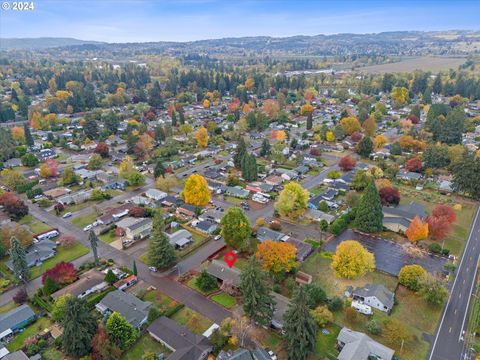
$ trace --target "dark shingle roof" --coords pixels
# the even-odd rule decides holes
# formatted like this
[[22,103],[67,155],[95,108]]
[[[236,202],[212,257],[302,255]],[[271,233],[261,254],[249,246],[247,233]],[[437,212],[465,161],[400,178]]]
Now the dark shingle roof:
[[20,323],[36,315],[32,310],[26,303],[22,305],[13,309],[6,313],[0,315],[0,334],[6,330],[10,329]]
[[224,262],[217,260],[212,260],[208,266],[207,271],[209,274],[223,281],[226,280],[231,280],[234,286],[239,286],[240,282],[240,271],[235,267],[230,268]]

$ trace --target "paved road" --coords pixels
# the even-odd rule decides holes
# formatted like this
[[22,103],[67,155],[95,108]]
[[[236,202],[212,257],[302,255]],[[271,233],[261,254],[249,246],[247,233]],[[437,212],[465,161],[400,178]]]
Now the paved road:
[[[229,311],[207,299],[198,293],[178,283],[171,278],[150,272],[145,264],[137,262],[138,277],[153,285],[164,293],[216,322],[219,323],[226,317],[231,315]],[[82,244],[89,247],[88,234],[84,232],[65,220],[49,213],[43,209],[33,204],[29,204],[29,209],[31,214],[51,226],[59,229],[61,233],[72,235]],[[116,249],[107,244],[99,241],[98,246],[98,253],[101,257],[114,259],[119,266],[124,266],[132,268],[134,259],[124,251]],[[41,286],[41,282],[37,279],[29,283],[27,287],[27,292],[31,293],[37,290]],[[0,304],[11,301],[11,297],[15,290],[5,293],[0,296]]]
[[466,349],[463,337],[468,325],[467,317],[469,312],[470,301],[474,292],[475,283],[480,257],[480,226],[479,209],[476,214],[469,237],[466,244],[460,264],[456,272],[456,276],[451,291],[435,336],[428,360],[464,360],[472,358],[469,349]]
[[428,271],[432,273],[443,271],[443,264],[447,261],[443,257],[428,255],[421,258],[415,258],[408,254],[401,245],[395,242],[379,238],[375,238],[359,234],[348,229],[337,237],[325,245],[325,250],[331,252],[335,252],[337,245],[346,240],[357,240],[371,252],[375,255],[376,268],[381,271],[397,276],[401,268],[406,265],[417,264],[422,265]]

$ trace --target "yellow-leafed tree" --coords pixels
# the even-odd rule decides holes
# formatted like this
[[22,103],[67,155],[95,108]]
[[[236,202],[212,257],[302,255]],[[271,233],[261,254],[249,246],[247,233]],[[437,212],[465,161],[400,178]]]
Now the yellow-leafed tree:
[[203,106],[205,109],[209,109],[210,107],[210,101],[207,99],[206,98],[203,102]]
[[261,262],[264,270],[275,273],[288,272],[292,270],[297,265],[296,258],[296,249],[294,245],[286,242],[278,242],[270,240],[267,240],[258,245],[257,248],[256,256]]
[[352,240],[342,241],[337,247],[336,251],[332,258],[332,263],[331,265],[337,276],[350,279],[357,278],[364,275],[368,272],[374,271],[375,263],[374,255],[366,250],[359,242]]
[[204,148],[205,147],[208,145],[209,137],[207,129],[204,127],[200,127],[202,128],[199,128],[195,135],[196,140],[197,142],[197,146],[200,147]]
[[183,193],[184,201],[189,204],[197,206],[204,206],[208,204],[211,198],[210,192],[208,186],[206,179],[202,176],[198,174],[191,174],[188,178],[185,185]]
[[350,135],[355,132],[361,130],[361,125],[357,118],[353,117],[346,117],[340,120],[340,124],[344,132],[348,135]]

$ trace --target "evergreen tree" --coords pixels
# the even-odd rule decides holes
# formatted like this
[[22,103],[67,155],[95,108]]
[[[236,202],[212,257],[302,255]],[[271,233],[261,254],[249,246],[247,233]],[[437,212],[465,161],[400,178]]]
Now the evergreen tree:
[[185,124],[186,120],[185,122],[185,115],[183,109],[180,111],[179,112],[179,121],[181,125]]
[[308,304],[309,304],[308,296],[303,286],[298,289],[287,310],[284,316],[284,324],[285,338],[287,342],[286,348],[287,352],[287,359],[292,360],[304,360],[315,350],[316,338],[316,333],[317,329],[315,321],[311,314]]
[[383,213],[381,203],[381,199],[375,185],[372,181],[366,188],[362,197],[356,211],[355,227],[363,231],[370,233],[381,231],[383,227]]
[[154,177],[156,178],[160,176],[162,176],[164,179],[165,177],[166,170],[161,160],[160,160],[156,162],[154,170]]
[[306,127],[307,130],[311,130],[313,125],[313,117],[311,113],[307,116]]
[[173,127],[177,126],[177,121],[176,112],[174,111],[172,111],[171,119],[172,125]]
[[133,273],[136,277],[137,273],[137,267],[135,259],[133,262]]
[[236,152],[233,159],[234,160],[234,164],[237,169],[241,169],[242,163],[244,157],[247,152],[247,147],[243,137],[240,137],[239,141],[238,142]]
[[21,280],[25,282],[29,281],[29,270],[26,258],[26,254],[19,241],[19,240],[14,237],[10,238],[10,248],[13,272],[16,277]]
[[423,96],[423,101],[427,104],[432,104],[432,100],[431,93],[432,89],[428,88],[427,88],[424,93]]
[[357,148],[357,153],[361,156],[365,158],[368,158],[371,153],[373,149],[373,143],[370,137],[366,136],[358,143]]
[[163,216],[160,211],[156,211],[153,219],[152,230],[149,241],[148,248],[148,258],[151,265],[160,268],[166,268],[173,264],[176,260],[176,256],[175,251],[164,231],[165,227]]
[[241,168],[242,170],[242,177],[247,181],[256,181],[258,178],[258,170],[257,166],[256,157],[252,154],[245,154],[242,160]]
[[444,122],[441,127],[441,135],[440,140],[447,144],[460,144],[462,141],[462,136],[464,129],[465,113],[463,107],[457,106],[449,111]]
[[435,78],[432,88],[432,91],[436,94],[441,94],[442,92],[442,86],[441,77],[439,73]]
[[96,139],[98,136],[98,126],[96,120],[92,119],[87,119],[84,125],[83,130],[86,136],[90,139]]
[[34,145],[34,140],[31,134],[30,129],[28,125],[28,122],[25,122],[24,125],[24,132],[25,136],[26,144],[30,147]]
[[77,358],[86,355],[90,352],[92,339],[95,334],[97,325],[96,320],[89,310],[84,299],[80,299],[76,297],[71,297],[66,301],[65,312],[62,323],[63,328],[62,343],[64,352],[71,357]]
[[260,154],[262,157],[266,157],[266,156],[270,155],[271,151],[271,147],[269,142],[268,139],[264,138],[262,142],[261,151],[260,149]]
[[260,268],[259,260],[254,256],[252,256],[247,265],[241,272],[240,279],[241,277],[240,287],[243,303],[243,309],[246,315],[252,320],[262,325],[268,325],[272,318],[275,304],[270,294],[270,285],[266,274]]
[[117,115],[112,111],[110,111],[107,115],[103,117],[103,120],[105,128],[108,132],[108,134],[116,134],[118,131],[119,123],[119,119]]
[[148,102],[149,105],[154,107],[158,107],[162,106],[163,102],[163,100],[161,96],[161,89],[158,81],[155,81],[153,88],[150,91]]
[[457,191],[466,193],[476,200],[480,199],[480,157],[476,156],[474,152],[465,150],[460,161],[454,165],[452,170],[453,176],[453,188]]
[[89,235],[89,240],[92,250],[94,257],[95,265],[98,266],[99,266],[99,260],[97,250],[98,243],[98,239],[94,231],[92,230],[90,230]]

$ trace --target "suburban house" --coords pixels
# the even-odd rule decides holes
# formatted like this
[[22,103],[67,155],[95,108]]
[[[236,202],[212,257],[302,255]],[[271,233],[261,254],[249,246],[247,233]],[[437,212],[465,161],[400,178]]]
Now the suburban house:
[[107,288],[109,284],[104,281],[105,275],[101,272],[95,269],[91,269],[80,276],[80,278],[75,282],[59,290],[52,294],[52,298],[55,299],[66,294],[70,294],[79,298],[83,298],[93,293],[99,292]]
[[239,186],[227,186],[225,191],[226,195],[238,198],[245,199],[249,196],[250,192],[250,191],[243,188]]
[[129,276],[118,281],[113,284],[113,286],[119,290],[123,291],[132,286],[138,282],[138,280],[137,276],[132,274],[132,275]]
[[199,335],[193,333],[185,327],[180,325],[173,320],[165,316],[161,316],[150,325],[147,330],[152,337],[174,352],[166,360],[205,360],[212,351],[212,346],[210,342],[206,337]]
[[150,199],[154,201],[160,201],[167,197],[168,194],[162,191],[153,188],[146,190],[145,196]]
[[271,360],[272,358],[265,349],[258,347],[253,350],[249,350],[244,348],[241,348],[235,351],[230,350],[226,351],[221,351],[216,358],[216,360]]
[[[57,244],[50,240],[47,239],[34,243],[33,243],[25,250],[26,254],[26,258],[27,264],[30,267],[40,264],[44,261],[55,256]],[[13,271],[13,265],[11,259],[7,263],[8,268]]]
[[114,312],[120,313],[130,324],[136,328],[140,328],[147,320],[148,313],[151,303],[142,301],[133,295],[119,290],[117,290],[107,294],[100,302],[96,304],[96,308],[102,315],[109,315]]
[[64,204],[62,205],[76,204],[80,204],[90,200],[92,192],[92,190],[84,190],[77,192],[72,194],[72,193],[62,196],[57,199],[58,202]]
[[181,229],[171,234],[166,233],[166,234],[169,239],[170,244],[171,244],[177,249],[181,249],[183,248],[192,242],[193,242],[192,235],[191,233],[184,229]]
[[414,217],[418,216],[423,220],[427,215],[424,206],[413,201],[408,204],[400,205],[396,207],[383,207],[383,226],[388,229],[395,232],[400,232],[405,233]]
[[152,227],[152,218],[138,218],[128,217],[118,222],[117,226],[123,228],[125,231],[125,240],[138,240],[142,239],[146,237],[150,234]]
[[13,159],[9,159],[3,163],[4,168],[12,168],[22,166],[22,163],[20,158],[11,158]]
[[404,169],[402,169],[397,173],[396,177],[399,179],[407,181],[417,181],[421,179],[422,177],[422,175],[418,173],[414,172],[409,172]]
[[271,292],[272,297],[275,302],[275,307],[273,315],[271,322],[271,324],[273,328],[281,330],[283,327],[284,319],[284,315],[287,310],[290,303],[289,299],[275,292]]
[[234,286],[238,287],[240,283],[240,270],[234,267],[230,268],[227,264],[221,261],[217,260],[212,260],[209,264],[207,268],[207,273],[211,275],[219,280],[223,282],[227,281],[231,282]]
[[191,218],[195,217],[196,206],[189,204],[184,204],[182,205],[177,207],[176,212],[177,215],[182,216],[185,218]]
[[183,202],[180,197],[173,196],[169,195],[168,195],[161,201],[161,205],[167,207],[172,207],[181,205]]
[[375,341],[365,334],[361,332],[357,332],[344,327],[339,333],[337,337],[337,348],[340,352],[337,358],[339,360],[368,360],[373,359],[392,360],[395,351]]
[[212,221],[216,223],[220,223],[222,218],[225,213],[223,208],[218,207],[216,208],[210,209],[201,214],[198,218],[202,221],[208,221],[206,220]]
[[60,188],[55,188],[44,192],[44,195],[51,200],[58,198],[62,196],[70,193],[71,191],[70,189],[62,187],[58,187]]
[[310,219],[317,222],[321,222],[323,220],[327,221],[328,224],[330,224],[335,220],[335,216],[331,215],[320,210],[314,209],[310,209],[310,208],[306,210],[305,216]]
[[345,295],[351,297],[355,300],[384,312],[390,313],[394,305],[395,294],[391,291],[386,288],[382,285],[372,284],[367,284],[363,287],[354,289],[350,286],[346,288]]
[[202,232],[206,234],[211,234],[217,229],[217,225],[216,223],[209,220],[205,220],[203,221],[194,221],[192,224],[195,228]]
[[288,238],[288,236],[284,234],[270,229],[265,227],[260,227],[257,231],[257,239],[261,242],[268,240],[279,241],[286,241]]
[[1,340],[17,332],[35,319],[36,316],[32,309],[26,303],[20,306],[0,315],[0,340]]
[[299,261],[303,261],[312,253],[313,249],[313,247],[309,244],[303,241],[298,240],[290,237],[286,242],[291,244],[295,246],[296,250],[296,259]]

